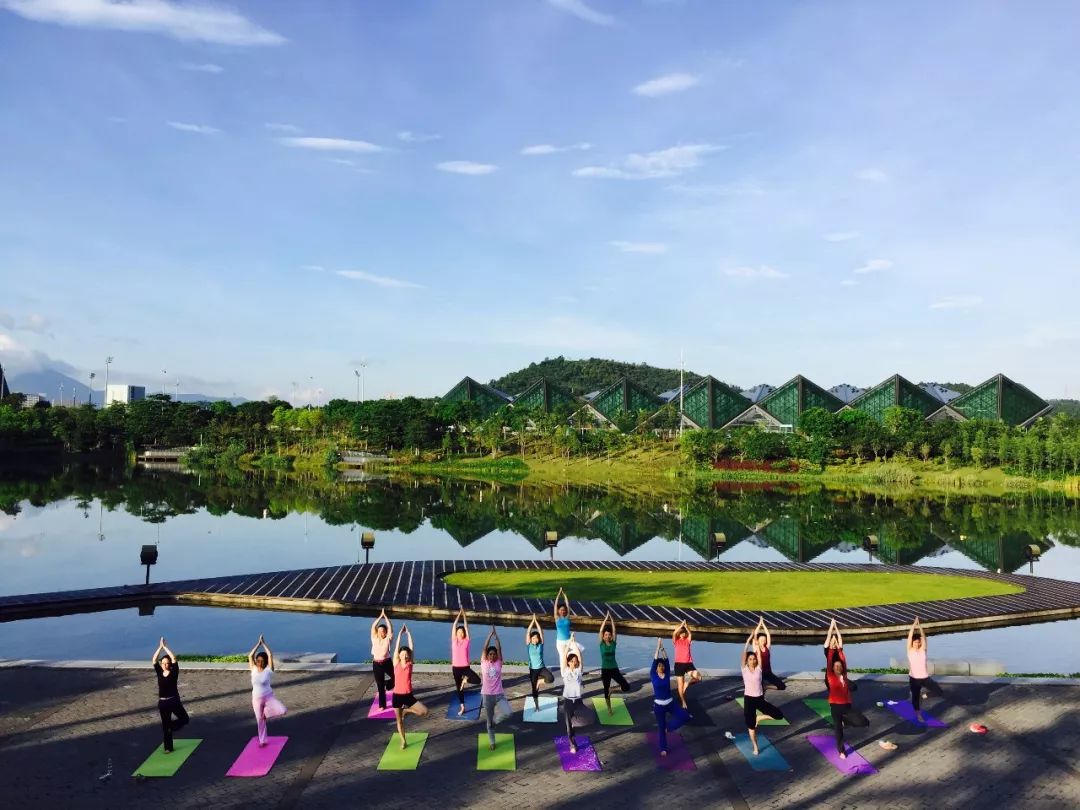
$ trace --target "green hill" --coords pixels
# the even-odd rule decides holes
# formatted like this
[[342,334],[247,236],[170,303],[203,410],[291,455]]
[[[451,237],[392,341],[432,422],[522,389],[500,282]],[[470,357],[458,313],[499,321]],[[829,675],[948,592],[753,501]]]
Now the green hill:
[[1047,402],[1054,407],[1054,413],[1064,413],[1073,417],[1080,418],[1080,400],[1072,399],[1051,399]]
[[[678,387],[680,374],[679,369],[663,369],[644,364],[628,363],[598,358],[579,360],[568,360],[561,356],[533,363],[527,367],[507,374],[490,382],[494,387],[512,394],[517,394],[541,377],[545,377],[575,395],[581,395],[606,387],[624,376],[655,395]],[[686,384],[692,384],[703,376],[686,370],[684,377]]]

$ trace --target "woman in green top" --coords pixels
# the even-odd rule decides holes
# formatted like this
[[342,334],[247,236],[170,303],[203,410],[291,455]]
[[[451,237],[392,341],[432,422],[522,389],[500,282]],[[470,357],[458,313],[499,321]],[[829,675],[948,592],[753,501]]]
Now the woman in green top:
[[601,623],[599,631],[599,645],[601,665],[601,677],[604,693],[609,715],[613,714],[610,695],[610,689],[612,680],[618,683],[623,692],[628,692],[630,688],[629,684],[619,669],[616,659],[616,625],[609,610]]

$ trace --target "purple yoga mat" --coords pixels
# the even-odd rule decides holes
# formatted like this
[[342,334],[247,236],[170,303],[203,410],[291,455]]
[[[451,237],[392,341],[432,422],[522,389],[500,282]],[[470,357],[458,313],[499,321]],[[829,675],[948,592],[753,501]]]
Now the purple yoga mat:
[[870,775],[879,772],[872,765],[849,745],[845,745],[846,759],[842,760],[836,750],[835,738],[831,735],[808,735],[807,739],[837,770],[846,775]]
[[391,699],[389,693],[387,696],[387,705],[386,709],[380,709],[378,705],[378,697],[374,698],[368,712],[367,719],[374,720],[391,720],[395,719],[395,713],[391,705]]
[[289,737],[267,737],[265,748],[259,746],[257,737],[253,737],[225,775],[233,777],[261,777],[268,774],[282,750]]
[[903,719],[914,724],[922,727],[941,728],[945,728],[946,724],[939,720],[933,717],[923,713],[927,719],[925,722],[917,717],[914,707],[910,701],[887,701],[884,706]]
[[601,771],[602,767],[597,755],[588,737],[582,736],[576,736],[577,748],[577,754],[571,753],[569,740],[567,736],[555,737],[554,742],[564,771]]
[[676,733],[667,733],[667,739],[668,753],[666,757],[660,755],[659,739],[659,732],[651,731],[646,733],[646,738],[652,751],[657,767],[667,771],[696,771],[696,766],[680,735]]

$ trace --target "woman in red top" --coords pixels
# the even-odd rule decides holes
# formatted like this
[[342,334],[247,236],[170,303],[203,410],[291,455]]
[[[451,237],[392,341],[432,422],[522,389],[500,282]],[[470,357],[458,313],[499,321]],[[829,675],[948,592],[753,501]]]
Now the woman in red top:
[[[414,658],[411,633],[404,624],[396,638],[394,656],[394,681],[392,689],[392,705],[394,709],[397,729],[401,739],[401,749],[405,749],[408,745],[403,724],[404,714],[414,714],[423,718],[428,712],[427,707],[413,696],[411,679]],[[402,646],[401,640],[408,636],[408,645]]]
[[691,648],[692,636],[684,619],[673,631],[672,637],[675,653],[675,661],[673,669],[680,703],[683,709],[688,709],[686,698],[686,691],[690,685],[700,682],[701,678],[693,662]]
[[834,619],[829,627],[825,644],[825,654],[827,662],[826,683],[838,754],[841,759],[846,759],[846,750],[844,742],[844,725],[862,728],[868,727],[869,723],[868,719],[853,707],[851,697],[854,688],[847,676],[847,666],[842,647],[842,637]]

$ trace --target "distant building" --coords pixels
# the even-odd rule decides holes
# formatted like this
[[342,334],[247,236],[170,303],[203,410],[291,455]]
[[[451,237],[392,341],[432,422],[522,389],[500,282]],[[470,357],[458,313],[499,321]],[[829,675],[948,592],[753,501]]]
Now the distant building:
[[0,365],[0,399],[10,395],[10,390],[9,388],[6,374],[2,365]]
[[24,394],[23,407],[26,408],[32,408],[41,403],[48,405],[49,401],[43,394]]
[[107,407],[115,403],[128,404],[145,399],[146,392],[144,386],[135,386],[120,384],[108,384],[106,391],[105,406]]

